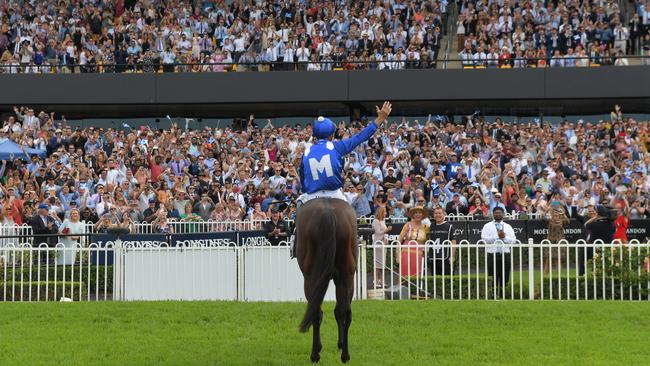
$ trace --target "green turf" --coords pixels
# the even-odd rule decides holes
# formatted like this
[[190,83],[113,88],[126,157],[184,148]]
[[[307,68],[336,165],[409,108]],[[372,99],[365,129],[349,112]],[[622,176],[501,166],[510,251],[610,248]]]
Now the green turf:
[[[109,303],[8,303],[2,305],[0,315],[0,365],[295,365],[308,364],[311,335],[297,333],[297,327],[306,305],[299,303],[163,302],[113,302]],[[353,303],[353,320],[350,345],[351,365],[479,365],[483,364],[542,365],[612,365],[649,364],[650,303],[628,302],[504,302],[471,301],[457,302],[429,301],[366,301]],[[333,316],[333,303],[325,303],[324,310],[322,365],[340,364],[336,348],[336,326]]]

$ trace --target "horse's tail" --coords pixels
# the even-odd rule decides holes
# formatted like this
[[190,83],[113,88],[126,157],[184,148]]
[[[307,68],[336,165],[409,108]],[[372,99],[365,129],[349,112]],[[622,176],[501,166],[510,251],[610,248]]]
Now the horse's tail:
[[315,247],[316,254],[313,258],[314,264],[310,275],[314,280],[311,294],[308,295],[308,306],[299,328],[300,332],[306,332],[318,316],[320,311],[323,300],[327,291],[332,274],[334,270],[336,254],[336,216],[333,209],[325,209],[322,219],[319,232],[319,239]]

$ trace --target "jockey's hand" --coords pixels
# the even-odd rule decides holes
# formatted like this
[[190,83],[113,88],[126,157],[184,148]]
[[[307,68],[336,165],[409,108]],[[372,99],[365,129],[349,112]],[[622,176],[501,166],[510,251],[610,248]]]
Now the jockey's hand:
[[391,102],[385,101],[381,109],[377,106],[376,107],[376,111],[378,116],[376,120],[377,125],[380,126],[387,118],[390,115],[392,108]]

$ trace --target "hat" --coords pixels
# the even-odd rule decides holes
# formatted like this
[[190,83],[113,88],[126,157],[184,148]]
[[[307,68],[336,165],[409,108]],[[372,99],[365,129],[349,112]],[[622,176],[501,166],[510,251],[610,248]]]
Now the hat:
[[334,123],[330,119],[320,116],[314,121],[313,128],[313,136],[320,139],[324,139],[328,138],[336,131],[336,127]]
[[536,185],[536,190],[542,190],[542,185]]
[[279,213],[280,211],[277,207],[273,207],[271,210],[271,213]]
[[411,208],[410,208],[408,212],[408,216],[411,218],[415,213],[420,212],[426,217],[428,216],[428,211],[422,206],[415,206]]
[[39,204],[38,207],[38,209],[49,209],[49,206],[46,204]]
[[154,199],[149,199],[148,202],[151,203],[156,203],[156,200]]

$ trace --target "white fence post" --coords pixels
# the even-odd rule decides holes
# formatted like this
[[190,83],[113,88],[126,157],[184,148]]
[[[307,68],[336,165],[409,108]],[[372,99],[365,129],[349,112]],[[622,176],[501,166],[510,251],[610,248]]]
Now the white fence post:
[[[359,293],[355,295],[357,299],[367,299],[367,264],[366,241],[362,239],[360,246],[360,252],[359,254],[361,271],[359,273],[359,269],[357,269],[357,275],[359,278],[357,282],[359,286],[358,287]],[[373,267],[373,278],[375,272]]]
[[122,240],[118,238],[113,244],[113,300],[118,301],[124,300],[124,293],[123,291],[124,287],[122,282],[124,277],[123,272],[124,268],[123,264],[124,256],[124,249],[123,245]]
[[244,301],[246,298],[246,291],[245,280],[244,275],[246,270],[245,265],[246,260],[245,259],[247,248],[246,246],[240,246],[235,249],[237,254],[237,260],[236,264],[237,270],[237,301]]
[[528,244],[528,284],[529,300],[534,300],[534,290],[535,286],[534,281],[534,254],[533,239],[529,237]]

